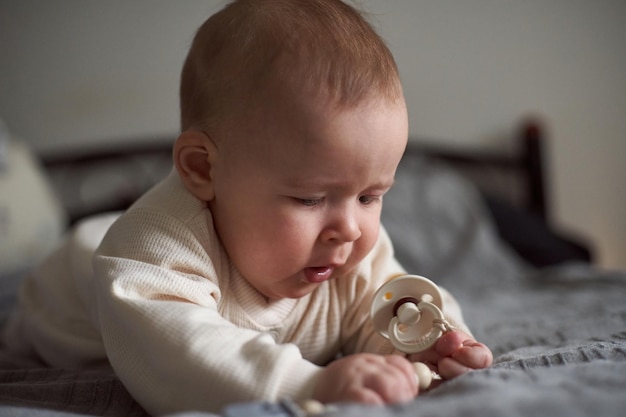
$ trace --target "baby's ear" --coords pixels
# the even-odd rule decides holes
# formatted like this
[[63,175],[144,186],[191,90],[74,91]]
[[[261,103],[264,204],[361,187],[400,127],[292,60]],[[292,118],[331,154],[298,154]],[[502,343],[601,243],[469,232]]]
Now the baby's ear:
[[217,153],[217,148],[214,143],[204,132],[189,130],[181,133],[174,144],[173,155],[174,163],[180,177],[188,190],[199,199],[203,201],[209,201],[214,198],[213,169],[213,164],[216,159]]

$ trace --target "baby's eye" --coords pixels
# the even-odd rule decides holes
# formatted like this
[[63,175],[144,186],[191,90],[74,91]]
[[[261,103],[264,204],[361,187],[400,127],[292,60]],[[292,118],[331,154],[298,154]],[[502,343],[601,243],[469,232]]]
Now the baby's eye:
[[364,195],[359,197],[359,202],[364,205],[369,205],[376,202],[381,200],[383,196],[371,195]]
[[301,204],[308,207],[313,207],[319,205],[324,200],[321,198],[295,198],[295,200],[299,202]]

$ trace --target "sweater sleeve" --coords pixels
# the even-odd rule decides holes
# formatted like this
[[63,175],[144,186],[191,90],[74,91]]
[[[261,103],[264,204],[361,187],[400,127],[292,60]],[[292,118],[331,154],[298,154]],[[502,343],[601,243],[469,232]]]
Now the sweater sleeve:
[[208,257],[206,249],[189,229],[167,216],[143,210],[135,210],[123,216],[112,227],[94,257],[99,324],[108,357],[114,369],[131,394],[152,414],[159,415],[190,409],[217,412],[227,403],[258,400],[275,400],[286,397],[298,400],[311,396],[315,377],[319,370],[317,366],[303,359],[298,348],[290,344],[278,345],[269,334],[236,326],[218,313],[218,301],[221,295],[216,276],[216,264]]

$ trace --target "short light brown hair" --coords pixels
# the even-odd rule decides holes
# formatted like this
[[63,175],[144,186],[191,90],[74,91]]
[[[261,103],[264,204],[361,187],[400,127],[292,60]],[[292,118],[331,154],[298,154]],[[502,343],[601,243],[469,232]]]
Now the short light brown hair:
[[340,106],[347,107],[356,105],[365,99],[378,98],[394,101],[403,98],[397,66],[385,43],[359,11],[339,0],[236,0],[211,17],[198,29],[182,70],[180,93],[181,129],[209,129],[220,121],[234,116],[247,106],[262,98],[265,90],[287,83],[303,91],[324,94]]

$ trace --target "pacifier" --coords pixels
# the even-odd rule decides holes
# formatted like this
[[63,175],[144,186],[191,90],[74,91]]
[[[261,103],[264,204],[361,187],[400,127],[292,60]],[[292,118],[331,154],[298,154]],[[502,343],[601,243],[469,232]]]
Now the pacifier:
[[[443,305],[441,293],[436,284],[424,277],[416,275],[401,275],[387,282],[379,288],[375,294],[371,305],[370,314],[375,329],[384,337],[389,339],[394,348],[406,354],[411,354],[421,352],[431,347],[445,332],[453,330],[452,326],[446,320],[442,312]],[[424,363],[417,362],[413,363],[420,390],[428,389],[434,379],[442,379]]]
[[390,280],[379,288],[375,294],[372,303],[370,313],[375,329],[384,337],[389,339],[392,345],[398,350],[407,354],[421,352],[431,347],[444,332],[451,329],[442,312],[442,297],[437,285],[428,279],[417,275],[403,275]]

